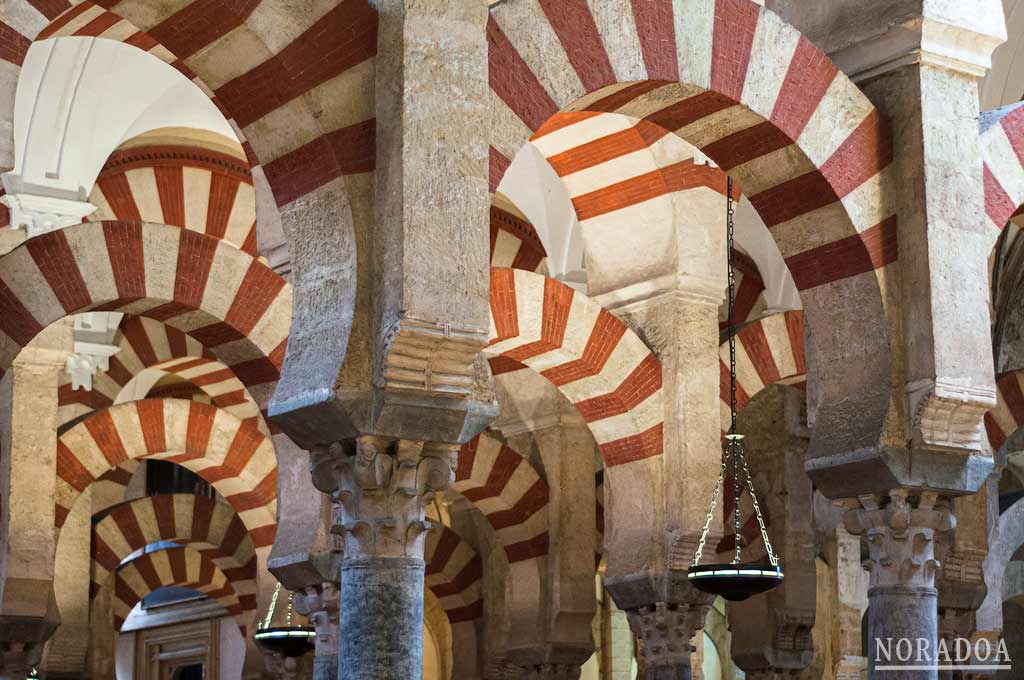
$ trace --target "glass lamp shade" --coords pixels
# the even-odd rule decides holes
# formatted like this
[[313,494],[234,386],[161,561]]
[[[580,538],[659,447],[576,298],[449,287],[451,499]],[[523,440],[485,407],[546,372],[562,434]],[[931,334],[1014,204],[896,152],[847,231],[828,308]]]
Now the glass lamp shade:
[[314,649],[315,629],[311,627],[284,626],[258,629],[253,636],[258,646],[266,650],[279,653],[286,657],[301,657]]
[[775,566],[759,564],[738,564],[726,563],[694,566],[688,570],[688,580],[695,587],[705,592],[719,596],[731,601],[747,600],[750,596],[770,591],[782,583],[784,576],[781,566]]

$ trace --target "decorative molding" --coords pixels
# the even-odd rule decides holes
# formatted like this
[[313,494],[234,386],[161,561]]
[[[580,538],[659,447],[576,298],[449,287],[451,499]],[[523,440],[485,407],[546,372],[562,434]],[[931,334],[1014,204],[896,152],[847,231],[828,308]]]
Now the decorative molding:
[[393,324],[384,335],[378,379],[385,389],[409,390],[453,396],[472,396],[476,377],[475,359],[487,344],[488,332],[483,329],[459,329],[447,324],[439,324],[404,317]]
[[0,200],[10,211],[10,227],[17,229],[22,229],[26,232],[27,238],[31,238],[81,223],[84,218],[96,210],[96,206],[84,201],[22,193],[5,193]]
[[121,350],[114,340],[119,326],[124,315],[117,312],[89,312],[74,315],[74,351],[66,358],[65,369],[72,377],[72,390],[83,388],[87,391],[92,391],[92,379],[96,372],[109,370],[109,358]]
[[996,394],[994,389],[979,389],[927,378],[908,383],[906,387],[910,407],[913,413],[912,427],[915,434],[925,445],[975,451],[982,449],[982,427],[985,414],[996,405]]
[[955,527],[955,521],[948,500],[939,498],[936,492],[922,492],[912,497],[906,488],[890,491],[887,498],[880,495],[866,495],[844,501],[847,511],[844,516],[845,529],[855,535],[864,535],[870,556],[862,565],[870,574],[872,587],[900,585],[934,587],[935,577],[940,565],[935,556],[935,533],[949,531]]
[[227,174],[244,183],[253,184],[253,179],[247,161],[230,155],[198,146],[176,145],[148,145],[117,150],[111,155],[102,168],[100,175],[126,172],[133,169],[159,167],[194,167]]
[[315,486],[331,494],[340,502],[339,524],[331,530],[345,535],[345,558],[366,556],[409,557],[423,558],[425,534],[430,525],[425,516],[425,506],[454,482],[459,446],[407,440],[391,440],[374,436],[361,436],[356,442],[354,456],[339,442],[311,454]]
[[306,588],[304,592],[296,592],[294,598],[294,605],[297,612],[307,617],[316,629],[315,655],[320,656],[337,656],[339,648],[339,621],[340,597],[339,584],[328,581],[317,587]]

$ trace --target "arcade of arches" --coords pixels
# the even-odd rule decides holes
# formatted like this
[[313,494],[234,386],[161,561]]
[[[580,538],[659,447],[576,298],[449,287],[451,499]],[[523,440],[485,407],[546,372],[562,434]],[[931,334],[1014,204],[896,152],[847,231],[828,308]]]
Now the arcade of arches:
[[[0,0],[0,678],[427,680],[854,680],[1024,677],[1024,120],[1024,1],[998,0]],[[686,578],[719,474],[722,434],[729,421],[726,212],[730,177],[735,205],[736,397],[755,489],[787,577],[779,589],[740,603],[697,592]],[[878,670],[872,640],[894,638],[1003,647],[1021,667],[993,668],[902,670]],[[738,536],[748,560],[767,558],[749,493],[735,518],[729,490],[712,519],[705,559],[728,561]],[[316,649],[288,658],[255,643],[258,628],[311,626]]]

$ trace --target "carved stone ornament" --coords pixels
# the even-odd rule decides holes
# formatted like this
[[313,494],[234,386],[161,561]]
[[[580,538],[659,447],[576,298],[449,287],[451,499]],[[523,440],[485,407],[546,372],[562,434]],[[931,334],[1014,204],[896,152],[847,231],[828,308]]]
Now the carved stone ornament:
[[690,640],[702,625],[709,606],[701,604],[695,605],[674,604],[659,602],[651,606],[626,612],[630,626],[637,640],[639,652],[646,668],[654,668],[689,664],[690,655],[694,650]]
[[459,446],[455,445],[430,443],[408,440],[393,440],[375,436],[364,436],[357,439],[353,453],[337,442],[326,449],[314,452],[312,459],[314,482],[318,488],[333,495],[340,505],[340,523],[332,530],[344,534],[346,559],[366,556],[387,557],[423,557],[425,531],[430,527],[425,518],[425,509],[438,493],[447,489],[453,482]]
[[316,655],[337,655],[339,647],[339,618],[340,596],[338,584],[331,582],[324,582],[321,586],[307,588],[301,592],[296,592],[294,596],[294,605],[297,612],[305,616],[316,629]]
[[913,497],[908,489],[898,489],[890,492],[887,498],[876,495],[865,495],[846,500],[845,527],[851,534],[864,536],[870,556],[862,565],[869,573],[872,587],[897,585],[908,586],[933,587],[940,562],[935,557],[935,544],[936,532],[950,531],[956,524],[948,499],[939,499],[935,492],[919,492]]

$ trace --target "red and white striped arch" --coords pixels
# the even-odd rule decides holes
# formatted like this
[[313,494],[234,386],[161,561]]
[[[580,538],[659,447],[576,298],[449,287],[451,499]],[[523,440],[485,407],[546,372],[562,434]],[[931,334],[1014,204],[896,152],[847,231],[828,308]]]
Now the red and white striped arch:
[[674,131],[734,175],[773,234],[800,290],[878,269],[896,258],[895,214],[882,190],[883,172],[892,160],[892,146],[879,114],[861,92],[812,43],[773,14],[749,0],[653,0],[613,11],[596,11],[584,0],[569,0],[560,3],[511,0],[494,7],[488,28],[491,86],[495,95],[492,116],[492,189],[496,188],[510,160],[531,136],[556,132],[544,124],[562,110],[577,113],[570,120],[616,112],[643,122],[633,139],[605,161],[625,157],[641,140],[648,146]]
[[521,270],[492,269],[490,295],[491,343],[484,352],[500,370],[503,363],[526,365],[553,383],[576,407],[587,422],[599,446],[606,466],[615,467],[662,454],[663,406],[661,364],[639,337],[617,318],[573,289],[553,279]]
[[496,532],[497,540],[505,550],[509,563],[521,562],[547,555],[549,546],[549,529],[548,506],[550,491],[546,482],[521,454],[485,432],[461,446],[454,484],[450,487],[478,507]]
[[244,638],[248,626],[256,610],[255,602],[243,604],[235,588],[236,582],[231,579],[206,556],[188,547],[165,549],[141,555],[118,570],[114,577],[114,589],[113,608],[115,629],[120,630],[131,611],[143,598],[161,587],[178,586],[194,589],[223,605],[229,614],[237,620]]
[[[805,347],[805,329],[803,311],[789,311],[763,318],[742,328],[736,335],[737,408],[741,409],[762,390],[774,384],[787,384],[802,387],[806,380],[807,365]],[[729,349],[727,341],[720,347],[720,374],[721,420],[723,432],[727,430],[730,422],[729,389]]]
[[162,541],[172,541],[189,547],[211,560],[231,581],[240,603],[248,609],[256,608],[257,590],[257,559],[254,546],[243,523],[230,505],[208,498],[191,494],[166,494],[141,498],[119,505],[93,527],[92,552],[92,579],[90,590],[93,597],[106,585],[122,561],[147,545]]
[[482,563],[475,550],[461,539],[457,533],[444,525],[428,533],[425,546],[425,559],[426,563],[425,584],[439,600],[452,626],[477,620],[483,616],[483,607],[481,586],[482,572]]
[[492,267],[506,267],[542,273],[546,271],[546,251],[535,229],[526,217],[506,198],[501,194],[496,194],[490,210],[490,259]]
[[997,392],[997,405],[985,414],[984,422],[989,442],[994,452],[998,452],[1008,438],[1014,434],[1024,423],[1024,388],[1021,383],[1024,378],[1024,371],[1010,371],[998,377],[996,382]]
[[[114,342],[120,349],[110,360],[110,369],[93,376],[93,390],[73,390],[70,375],[62,374],[58,390],[58,421],[63,424],[83,416],[92,411],[112,406],[124,390],[133,390],[133,382],[148,377],[155,379],[165,375],[173,375],[189,382],[209,397],[211,403],[244,421],[253,421],[265,434],[270,432],[268,424],[250,392],[227,366],[218,361],[193,338],[162,323],[143,317],[130,317],[122,322]],[[272,383],[258,386],[257,394],[264,400],[268,399]]]
[[[45,7],[44,15],[53,21],[38,37],[93,36],[129,43],[165,61],[189,77],[207,94],[240,133],[251,166],[261,165],[280,208],[291,203],[341,176],[371,173],[375,166],[372,65],[376,51],[377,14],[368,2],[349,0],[317,7],[306,12],[292,13],[284,23],[258,4],[211,6],[203,0],[181,0],[157,7],[144,0],[129,0],[71,5],[67,0],[27,0],[27,4]],[[346,106],[332,108],[325,114],[310,103],[318,101],[346,101]],[[27,48],[19,39],[18,50],[22,57]]]
[[272,545],[276,531],[276,459],[272,441],[252,424],[244,423],[221,409],[195,401],[168,399],[147,399],[119,405],[97,412],[60,435],[57,445],[56,523],[60,528],[81,492],[100,476],[126,460],[148,458],[167,460],[190,469],[216,488],[242,519],[256,547]]
[[[765,294],[765,285],[755,262],[742,252],[734,251],[733,258],[735,281],[735,301],[734,316],[738,324],[754,322],[764,316],[764,312],[767,306]],[[728,305],[724,303],[720,309],[720,330],[725,330],[728,324]]]
[[285,280],[256,259],[234,247],[203,234],[165,225],[113,222],[81,224],[35,237],[0,258],[0,370],[5,370],[21,349],[46,326],[68,315],[89,310],[109,310],[150,317],[186,333],[215,353],[246,386],[270,384],[279,377],[290,325],[292,290]]
[[114,220],[151,222],[176,226],[200,232],[227,242],[255,257],[259,255],[257,246],[255,194],[247,161],[221,152],[194,146],[160,145],[123,148],[115,152],[106,162],[89,197],[97,209],[87,220],[92,221]]
[[986,121],[990,125],[980,134],[984,164],[985,206],[993,246],[1006,224],[1024,203],[1024,105],[1017,104],[995,111],[986,113],[983,119],[990,117],[996,119]]

